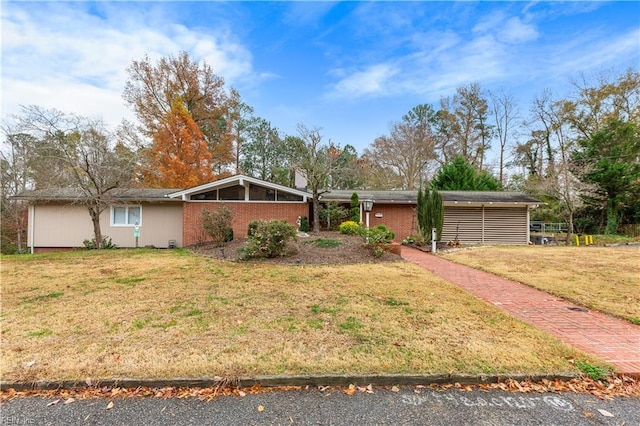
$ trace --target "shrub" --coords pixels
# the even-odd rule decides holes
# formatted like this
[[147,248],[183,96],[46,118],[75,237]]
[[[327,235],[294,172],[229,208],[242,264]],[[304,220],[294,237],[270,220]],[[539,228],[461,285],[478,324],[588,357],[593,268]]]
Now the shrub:
[[[368,230],[368,243],[372,245],[381,244],[388,244],[392,242],[393,238],[395,238],[395,233],[390,230],[384,225],[379,225]],[[362,236],[367,238],[367,229],[363,228]]]
[[250,234],[247,243],[241,250],[241,254],[243,258],[263,257],[268,258],[278,257],[286,255],[287,244],[292,240],[297,239],[297,232],[295,227],[285,221],[279,220],[273,220],[271,221],[258,221],[250,223]]
[[226,242],[233,240],[233,231],[231,226],[232,220],[232,216],[231,212],[227,206],[221,205],[219,208],[213,211],[203,210],[202,215],[202,225],[206,233],[216,247],[220,247]]
[[341,206],[336,202],[332,201],[326,203],[324,207],[320,209],[319,214],[322,224],[326,226],[326,229],[332,230],[337,229],[339,225],[345,218],[349,216],[349,212],[345,208]]
[[385,252],[385,251],[382,247],[378,246],[372,246],[371,251],[371,253],[374,257],[378,258],[382,256]]
[[358,195],[355,191],[351,196],[350,203],[350,213],[351,217],[350,220],[354,222],[359,223],[360,221],[360,216],[359,199]]
[[247,234],[249,238],[250,237],[253,236],[258,226],[258,221],[253,221],[248,224],[248,230]]
[[[102,242],[100,248],[103,249],[114,249],[118,247],[114,244],[113,245],[111,238],[107,236],[103,236],[102,238]],[[97,246],[95,237],[90,240],[85,240],[84,239],[83,244],[86,248],[91,250],[99,248]]]
[[350,235],[358,235],[361,231],[361,227],[358,222],[350,221],[346,221],[342,223],[341,223],[339,227],[339,231],[341,234]]
[[309,232],[310,230],[308,219],[306,216],[301,216],[300,219],[299,231],[304,232]]

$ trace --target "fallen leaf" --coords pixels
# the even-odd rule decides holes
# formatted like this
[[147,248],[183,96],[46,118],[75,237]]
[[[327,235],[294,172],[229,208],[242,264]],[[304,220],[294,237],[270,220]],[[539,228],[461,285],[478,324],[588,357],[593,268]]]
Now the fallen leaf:
[[112,409],[114,405],[113,401],[110,401],[106,408],[108,410]]
[[391,389],[392,392],[399,392],[400,390],[397,386],[393,386]]
[[264,406],[260,405],[257,407],[257,409],[259,412],[263,412],[264,410]]
[[70,397],[64,401],[64,404],[69,404],[75,402],[75,399]]
[[587,411],[583,411],[584,416],[587,418],[594,418],[595,416],[595,414],[591,412]]
[[241,397],[245,397],[246,395],[246,393],[242,391],[238,391],[238,395]]
[[91,378],[87,378],[85,382],[86,382],[87,386],[90,387],[92,386],[92,382]]
[[53,406],[58,404],[59,402],[60,404],[61,399],[57,399],[47,404],[47,406]]
[[613,417],[615,416],[611,413],[607,411],[602,409],[598,409],[599,413],[606,417]]
[[30,361],[24,364],[24,368],[29,368],[33,366],[36,362],[37,361],[34,360]]
[[354,395],[356,391],[356,389],[355,385],[352,384],[351,383],[347,389],[345,389],[344,393],[348,395]]

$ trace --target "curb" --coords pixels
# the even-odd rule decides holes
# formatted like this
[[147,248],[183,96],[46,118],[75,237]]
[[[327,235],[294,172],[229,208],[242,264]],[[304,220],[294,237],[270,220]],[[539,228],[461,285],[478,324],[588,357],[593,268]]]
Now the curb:
[[438,384],[453,384],[472,385],[496,383],[511,379],[519,382],[527,380],[538,382],[545,380],[571,380],[581,376],[568,374],[552,375],[490,375],[486,376],[470,375],[392,375],[331,375],[287,376],[260,376],[233,378],[212,377],[195,378],[155,379],[138,379],[130,378],[108,379],[92,379],[90,386],[83,380],[44,381],[34,382],[0,382],[0,390],[5,391],[12,388],[17,391],[36,390],[57,390],[64,389],[68,390],[89,387],[115,387],[129,388],[146,387],[150,388],[183,387],[205,388],[228,385],[240,388],[247,388],[257,385],[265,387],[308,386],[347,386],[351,384],[381,386],[408,386]]

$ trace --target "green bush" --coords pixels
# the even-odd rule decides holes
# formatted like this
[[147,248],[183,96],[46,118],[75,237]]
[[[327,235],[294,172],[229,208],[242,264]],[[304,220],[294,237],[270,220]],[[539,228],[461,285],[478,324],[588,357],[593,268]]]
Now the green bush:
[[248,224],[248,234],[247,232],[248,237],[251,237],[255,232],[258,226],[258,221],[253,221]]
[[285,256],[287,253],[287,246],[289,242],[297,238],[297,232],[295,227],[285,221],[279,220],[273,220],[269,221],[260,221],[252,222],[249,227],[250,233],[248,240],[245,246],[241,248],[240,253],[243,258],[269,258]]
[[[103,236],[102,238],[101,249],[114,249],[118,247],[114,244],[113,245],[111,238],[107,236]],[[86,248],[91,250],[99,248],[97,246],[95,237],[90,240],[85,240],[84,239],[83,244]]]
[[360,221],[360,215],[359,200],[358,193],[354,192],[351,197],[350,202],[350,213],[351,217],[350,220],[354,222],[359,223]]
[[[384,225],[379,225],[368,230],[368,243],[372,245],[381,244],[390,244],[395,237],[395,233],[390,230]],[[367,240],[367,229],[363,227],[362,236]]]
[[345,208],[341,206],[336,202],[330,201],[325,204],[323,208],[320,209],[319,214],[321,222],[328,230],[333,230],[337,229],[339,225],[343,220],[349,216],[349,212]]
[[305,233],[310,231],[310,228],[307,216],[301,216],[300,218],[300,222],[299,231],[304,232],[306,232]]
[[353,221],[346,221],[342,223],[341,223],[339,227],[339,231],[341,234],[350,235],[358,235],[361,231],[361,227],[357,222]]
[[226,242],[233,240],[233,230],[231,226],[232,222],[232,214],[228,207],[222,204],[219,208],[213,211],[205,210],[202,211],[202,225],[207,235],[216,247],[220,247]]

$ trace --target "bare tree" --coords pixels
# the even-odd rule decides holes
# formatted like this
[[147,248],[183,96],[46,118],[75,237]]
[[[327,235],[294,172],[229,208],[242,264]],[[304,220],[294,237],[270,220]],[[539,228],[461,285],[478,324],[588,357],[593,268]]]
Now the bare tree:
[[1,187],[1,220],[2,248],[3,252],[10,252],[14,250],[22,253],[26,248],[27,214],[27,207],[26,202],[11,198],[33,187],[33,156],[37,141],[29,134],[21,133],[10,123],[4,123],[2,127],[3,143],[0,151]]
[[67,195],[87,209],[92,221],[96,244],[99,249],[103,240],[100,224],[100,214],[114,202],[114,190],[129,187],[135,160],[134,154],[124,146],[115,142],[113,136],[101,121],[64,113],[56,110],[49,110],[36,106],[22,107],[22,115],[18,117],[20,129],[38,141],[34,157],[34,165],[37,188],[42,189],[64,186]]
[[305,175],[308,189],[312,192],[313,198],[313,226],[314,232],[320,232],[320,218],[319,214],[320,206],[319,196],[330,191],[330,177],[335,173],[340,163],[339,161],[342,151],[339,147],[331,142],[325,145],[322,141],[322,136],[319,128],[314,128],[310,129],[299,123],[298,128],[299,137],[288,137],[290,143],[292,147],[292,164]]
[[[370,166],[379,173],[387,175],[391,174],[396,177],[397,186],[389,189],[417,189],[424,179],[425,169],[430,168],[433,173],[436,164],[436,138],[433,131],[436,119],[436,113],[430,105],[423,104],[415,107],[402,117],[402,122],[392,123],[389,135],[376,138],[369,148],[365,149],[363,157]],[[388,177],[383,180],[390,181]]]
[[512,95],[503,91],[494,93],[490,93],[492,104],[492,112],[495,125],[495,135],[497,138],[500,146],[499,161],[499,181],[504,187],[505,156],[509,147],[509,144],[516,128],[516,123],[520,118],[516,103]]
[[448,160],[459,155],[466,161],[479,169],[483,168],[485,156],[490,147],[492,127],[488,122],[488,103],[483,91],[478,83],[471,84],[457,88],[452,100],[447,97],[441,98],[441,108],[438,112],[440,141],[445,143],[441,147],[444,159]]

